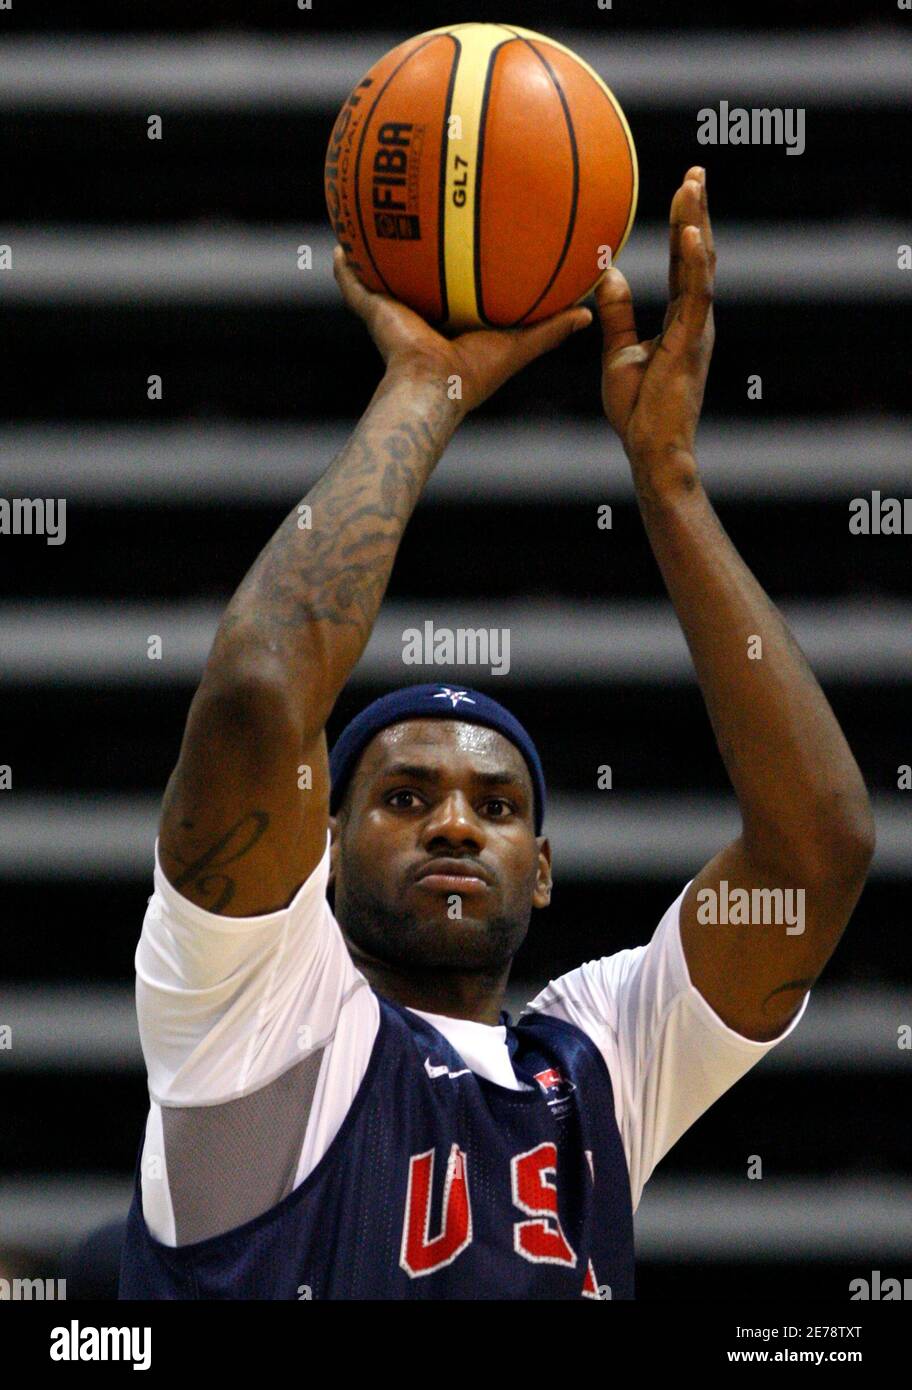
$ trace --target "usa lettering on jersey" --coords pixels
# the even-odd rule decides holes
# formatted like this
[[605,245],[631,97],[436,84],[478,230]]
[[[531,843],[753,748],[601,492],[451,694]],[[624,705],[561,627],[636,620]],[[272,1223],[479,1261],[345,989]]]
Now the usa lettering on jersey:
[[[430,1227],[435,1155],[433,1148],[411,1156],[399,1264],[412,1279],[424,1277],[454,1262],[473,1240],[467,1155],[454,1141],[447,1160],[440,1230],[432,1237]],[[558,1213],[557,1148],[552,1142],[543,1142],[528,1151],[512,1156],[510,1163],[513,1205],[525,1216],[513,1225],[513,1248],[517,1255],[534,1263],[550,1263],[576,1269],[578,1257],[562,1229]],[[598,1286],[590,1258],[581,1292],[583,1297],[602,1298],[606,1295]]]

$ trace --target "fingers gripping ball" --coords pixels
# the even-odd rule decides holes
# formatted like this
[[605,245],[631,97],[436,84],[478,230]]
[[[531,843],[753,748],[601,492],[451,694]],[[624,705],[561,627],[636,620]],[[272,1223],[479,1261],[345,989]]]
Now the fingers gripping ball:
[[605,247],[615,260],[631,231],[637,203],[638,175],[634,143],[620,105],[600,77],[570,50],[539,34],[515,26],[471,23],[431,31],[408,40],[383,57],[354,89],[335,123],[326,160],[325,190],[332,227],[363,282],[408,304],[437,326],[456,332],[484,325],[504,327],[534,323],[576,303],[592,290],[607,266]]

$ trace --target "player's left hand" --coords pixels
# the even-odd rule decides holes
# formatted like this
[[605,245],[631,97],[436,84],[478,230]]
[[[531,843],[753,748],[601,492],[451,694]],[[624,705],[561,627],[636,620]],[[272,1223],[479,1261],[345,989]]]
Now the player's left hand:
[[716,258],[706,196],[705,171],[695,166],[688,171],[671,204],[670,225],[669,301],[661,334],[653,340],[640,341],[636,329],[631,292],[625,277],[615,268],[608,270],[595,290],[596,304],[603,331],[602,398],[607,418],[620,437],[631,463],[672,463],[693,459],[696,433],[714,340],[712,301]]

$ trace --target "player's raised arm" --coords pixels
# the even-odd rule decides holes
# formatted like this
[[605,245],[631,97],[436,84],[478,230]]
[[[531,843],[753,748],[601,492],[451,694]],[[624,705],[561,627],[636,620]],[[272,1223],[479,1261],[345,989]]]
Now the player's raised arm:
[[[321,858],[326,839],[330,779],[324,728],[338,695],[368,642],[404,530],[422,491],[460,420],[523,366],[592,320],[589,310],[576,307],[523,331],[476,331],[450,341],[434,332],[418,315],[390,298],[365,290],[337,248],[334,271],[347,305],[363,319],[386,364],[385,375],[349,444],[279,528],[243,580],[224,614],[189,714],[179,759],[164,796],[158,850],[167,880],[193,903],[228,916],[258,915],[284,907]],[[302,764],[311,769],[311,787],[302,773]]]
[[644,525],[691,652],[718,745],[741,806],[743,833],[711,861],[692,882],[681,907],[681,936],[692,982],[725,1023],[750,1039],[772,1039],[784,1029],[833,951],[860,894],[873,853],[874,821],[863,779],[828,702],[783,619],[732,546],[702,488],[696,461],[695,437],[713,343],[712,293],[715,258],[703,170],[690,169],[671,208],[670,300],[661,336],[639,342],[628,284],[616,269],[607,272],[596,293],[605,339],[602,388],[605,412],[622,440],[630,462]]

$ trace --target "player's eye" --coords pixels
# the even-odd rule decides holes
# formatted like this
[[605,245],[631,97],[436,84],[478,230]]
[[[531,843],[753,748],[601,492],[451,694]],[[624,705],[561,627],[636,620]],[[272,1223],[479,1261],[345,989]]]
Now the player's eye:
[[489,809],[493,806],[498,806],[503,808],[501,813],[495,814],[494,818],[504,818],[504,816],[515,810],[515,807],[508,801],[503,798],[491,798],[484,804]]
[[[414,798],[418,795],[414,791],[407,789],[399,789],[389,795],[386,799],[387,804],[393,805],[397,798],[403,797],[410,798]],[[411,804],[406,804],[400,803],[400,809],[412,809]]]

